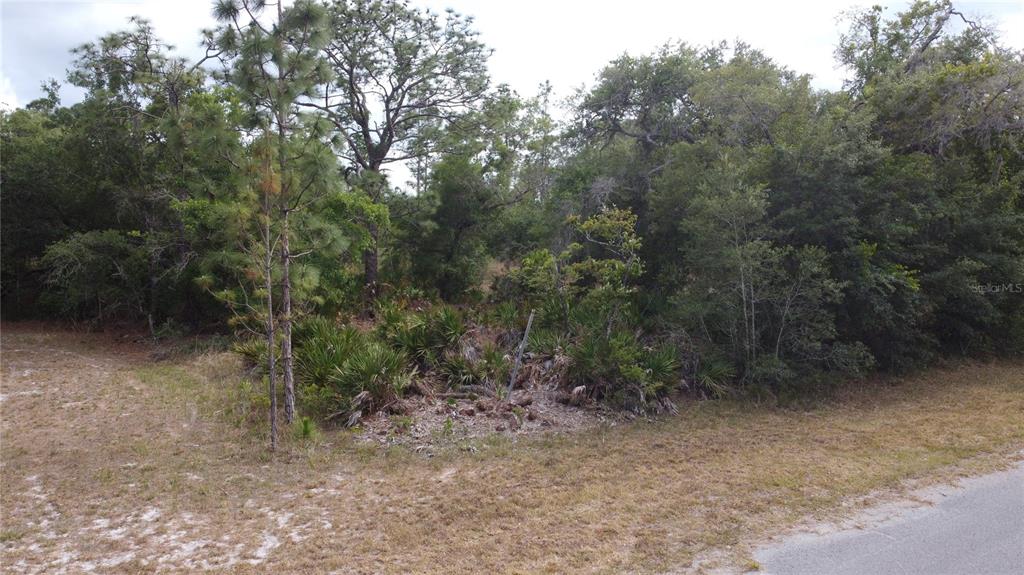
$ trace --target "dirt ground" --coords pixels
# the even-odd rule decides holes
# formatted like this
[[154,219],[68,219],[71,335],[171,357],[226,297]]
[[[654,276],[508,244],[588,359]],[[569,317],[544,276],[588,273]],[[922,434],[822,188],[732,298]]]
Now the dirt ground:
[[930,372],[901,382],[863,382],[827,405],[802,412],[717,401],[682,405],[678,416],[523,438],[500,434],[454,441],[426,455],[408,446],[383,446],[358,440],[358,431],[324,431],[309,441],[288,434],[277,454],[268,452],[234,358],[222,353],[155,362],[150,348],[126,338],[7,323],[0,332],[0,564],[5,573],[129,573],[213,571],[267,573],[675,573],[746,570],[749,550],[760,539],[806,519],[847,513],[908,485],[999,468],[1024,449],[1024,363],[969,364]]

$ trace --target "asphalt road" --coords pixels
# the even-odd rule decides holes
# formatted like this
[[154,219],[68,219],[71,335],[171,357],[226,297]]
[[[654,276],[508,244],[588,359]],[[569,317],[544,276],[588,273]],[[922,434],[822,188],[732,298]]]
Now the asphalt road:
[[1024,575],[1024,463],[1007,471],[964,481],[957,487],[931,488],[921,496],[933,504],[921,506],[884,506],[867,513],[857,521],[859,528],[843,529],[827,533],[794,535],[754,553],[764,575],[885,575],[889,574],[954,575]]

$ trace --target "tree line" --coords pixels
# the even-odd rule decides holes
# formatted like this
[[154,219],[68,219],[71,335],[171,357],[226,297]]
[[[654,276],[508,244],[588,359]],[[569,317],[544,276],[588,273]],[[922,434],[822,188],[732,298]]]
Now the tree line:
[[[2,293],[4,317],[60,317],[92,322],[143,321],[154,334],[233,330],[267,378],[269,402],[277,402],[280,377],[287,421],[300,409],[333,417],[382,408],[422,373],[443,373],[449,385],[498,384],[534,310],[528,349],[566,360],[565,384],[634,409],[655,409],[680,386],[708,395],[742,392],[778,398],[795,397],[843,377],[875,369],[899,371],[927,365],[944,356],[1020,354],[1024,344],[1024,53],[1005,48],[993,29],[966,16],[947,0],[917,1],[893,17],[877,7],[848,14],[835,55],[849,74],[842,90],[828,91],[742,42],[700,46],[671,42],[649,55],[623,55],[599,71],[592,86],[571,97],[565,121],[557,121],[549,85],[526,97],[488,78],[488,49],[464,15],[436,14],[396,0],[300,0],[288,7],[254,0],[218,0],[213,9],[219,26],[201,33],[205,56],[194,62],[177,57],[144,20],[76,49],[66,81],[85,90],[83,101],[62,106],[55,81],[44,85],[46,95],[17,110],[2,112]],[[464,352],[466,332],[499,333],[476,352]],[[359,316],[375,323],[370,335],[345,324]]]

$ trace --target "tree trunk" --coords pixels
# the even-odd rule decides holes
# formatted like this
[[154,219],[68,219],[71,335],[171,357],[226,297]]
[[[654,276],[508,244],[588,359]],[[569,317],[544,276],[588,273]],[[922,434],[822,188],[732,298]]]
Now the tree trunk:
[[158,277],[159,255],[154,247],[150,246],[148,277],[148,296],[147,317],[151,338],[156,336],[155,326],[157,306],[158,290]]
[[[286,147],[288,135],[289,108],[290,104],[284,98],[286,82],[285,72],[282,66],[278,65],[279,100],[277,109],[278,155],[279,176],[281,184],[280,191],[280,204],[282,228],[281,235],[282,287],[282,316],[281,320],[282,340],[281,346],[285,392],[285,421],[290,424],[293,420],[295,409],[295,400],[292,346],[292,300],[290,270],[290,230],[289,225],[291,180],[288,170],[288,159]],[[277,17],[279,26],[283,17],[282,1],[277,3]]]
[[269,197],[265,201],[266,216],[264,245],[265,251],[265,259],[264,264],[267,314],[266,329],[268,358],[267,360],[270,407],[269,413],[271,450],[277,450],[277,408],[276,385],[276,352],[273,298],[273,254],[270,222],[269,218],[271,210]]
[[378,248],[379,230],[377,224],[372,222],[368,224],[367,230],[370,237],[370,247],[365,250],[363,254],[365,289],[368,299],[374,300],[378,294]]
[[282,312],[281,321],[282,341],[281,345],[285,395],[285,419],[288,424],[293,421],[295,409],[295,400],[292,347],[292,301],[290,275],[289,214],[288,209],[284,207],[282,215],[281,257],[282,263],[282,300],[281,304]]

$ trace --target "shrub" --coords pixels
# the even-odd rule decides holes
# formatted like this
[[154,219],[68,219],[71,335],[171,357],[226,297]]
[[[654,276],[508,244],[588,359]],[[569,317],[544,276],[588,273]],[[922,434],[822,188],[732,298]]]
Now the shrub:
[[299,398],[304,411],[323,419],[347,416],[352,424],[361,416],[385,408],[401,397],[404,390],[411,382],[414,371],[410,369],[408,356],[400,350],[389,347],[370,334],[364,333],[351,326],[336,327],[332,321],[321,318],[311,317],[296,325],[295,364]]
[[665,395],[677,381],[680,365],[675,349],[667,346],[652,349],[643,346],[633,333],[619,332],[608,335],[597,331],[586,334],[568,348],[567,352],[571,360],[568,373],[571,384],[587,386],[592,396],[640,412],[649,410],[658,398]]
[[39,263],[46,272],[45,280],[53,303],[60,308],[61,313],[73,317],[85,317],[98,320],[117,315],[129,317],[143,317],[147,312],[146,304],[149,296],[149,255],[143,236],[136,232],[125,233],[115,230],[96,230],[73,234],[48,246]]
[[269,411],[270,399],[267,393],[267,383],[265,378],[260,381],[259,389],[252,380],[243,380],[234,388],[229,408],[225,412],[233,424],[239,427],[250,425],[263,421]]
[[[268,357],[267,350],[267,343],[265,338],[255,337],[241,340],[232,345],[232,351],[242,357],[245,367],[257,373],[266,374],[266,370]],[[276,359],[280,358],[279,351],[275,348]]]
[[378,336],[391,347],[404,351],[413,359],[425,365],[431,352],[423,315],[409,312],[400,312],[394,314],[390,314],[378,325],[377,332]]
[[348,399],[334,388],[331,383],[320,385],[300,383],[297,389],[298,400],[303,412],[322,420],[328,420],[347,414],[349,403]]
[[635,297],[639,278],[645,268],[638,254],[642,243],[635,232],[636,218],[629,210],[605,209],[587,220],[569,219],[583,243],[573,244],[558,257],[563,266],[560,274],[555,259],[536,252],[524,264],[517,277],[524,290],[537,295],[538,316],[540,327],[531,338],[532,349],[552,354],[561,347],[570,358],[569,381],[574,385],[586,385],[592,396],[640,411],[646,411],[677,382],[680,366],[677,351],[671,347],[649,348],[644,345],[639,334],[632,331],[637,324]]
[[720,398],[728,393],[736,375],[736,371],[732,364],[725,359],[712,354],[708,354],[701,357],[695,372],[695,381],[699,388],[713,397]]
[[338,330],[338,326],[330,319],[326,317],[318,315],[311,315],[301,319],[293,324],[293,343],[295,347],[300,347],[304,343],[310,340],[327,337]]
[[404,390],[411,383],[414,372],[408,368],[408,360],[404,353],[390,348],[376,341],[370,341],[351,355],[343,365],[337,368],[331,377],[331,385],[338,393],[340,398],[348,404],[343,406],[351,415],[350,421],[357,419],[361,414],[374,412],[387,407],[400,398]]
[[520,306],[516,302],[507,300],[501,302],[494,307],[490,315],[490,324],[508,331],[518,329],[522,320],[522,314]]
[[542,299],[550,295],[557,290],[560,279],[557,262],[554,255],[548,249],[540,249],[529,253],[524,257],[519,268],[512,270],[508,275],[499,285],[499,294],[506,298],[524,299],[528,301],[534,301]]
[[316,440],[319,436],[319,432],[314,421],[309,417],[305,416],[293,423],[293,434],[298,439],[309,441],[312,440]]
[[404,305],[392,299],[382,300],[376,304],[375,314],[377,322],[376,332],[382,339],[387,340],[394,336],[395,332],[404,325],[410,312],[407,312]]
[[427,316],[427,324],[429,337],[432,341],[443,347],[451,347],[458,343],[467,330],[461,314],[455,309],[449,306],[439,306]]
[[569,339],[566,334],[559,330],[553,329],[537,328],[532,330],[529,336],[527,347],[533,352],[551,356],[556,355],[559,351],[563,351],[568,347]]
[[450,385],[455,387],[467,385],[482,385],[490,387],[506,382],[509,376],[510,366],[509,360],[498,347],[491,343],[487,343],[479,353],[468,354],[464,352],[450,352],[446,354],[438,368]]
[[664,382],[670,384],[678,378],[679,372],[681,365],[678,351],[674,346],[668,345],[662,345],[645,351],[643,358],[643,366],[650,380],[658,382]]
[[446,356],[438,369],[450,386],[455,387],[482,383],[486,376],[486,372],[479,361],[475,361],[458,353],[454,353]]
[[336,368],[344,364],[348,358],[365,346],[365,336],[352,327],[337,328],[320,325],[312,326],[303,329],[303,337],[297,341],[295,352],[295,370],[297,379],[301,385],[324,386],[328,384]]
[[449,306],[439,306],[425,312],[402,312],[396,309],[382,310],[380,323],[377,332],[384,341],[394,348],[400,350],[416,361],[419,366],[425,369],[438,366],[446,351],[453,350],[466,331],[465,323],[460,312]]
[[496,382],[501,383],[506,381],[510,375],[511,367],[510,358],[498,347],[487,342],[481,352],[480,360],[487,378],[492,382]]

